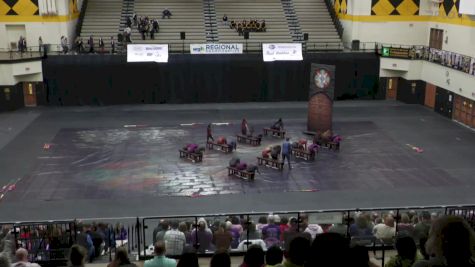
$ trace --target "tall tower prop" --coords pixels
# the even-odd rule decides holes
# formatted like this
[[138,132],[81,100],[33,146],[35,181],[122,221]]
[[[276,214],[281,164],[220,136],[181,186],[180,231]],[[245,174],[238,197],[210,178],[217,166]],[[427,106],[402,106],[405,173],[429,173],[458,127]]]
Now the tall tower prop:
[[318,134],[322,133],[328,130],[332,131],[332,119],[333,103],[335,84],[335,65],[325,65],[312,63],[311,68],[309,100],[307,130],[310,132],[315,132]]

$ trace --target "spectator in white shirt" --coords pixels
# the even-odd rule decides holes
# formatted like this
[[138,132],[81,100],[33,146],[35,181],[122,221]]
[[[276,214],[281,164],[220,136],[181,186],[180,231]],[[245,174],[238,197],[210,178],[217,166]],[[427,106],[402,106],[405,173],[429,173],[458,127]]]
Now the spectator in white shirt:
[[378,224],[373,228],[373,230],[375,237],[382,240],[386,242],[392,242],[395,235],[394,219],[392,215],[387,215],[384,219],[384,223]]
[[186,239],[184,233],[178,230],[179,223],[176,221],[172,221],[171,224],[171,229],[165,232],[164,239],[166,250],[166,255],[171,256],[177,256],[181,255],[186,244]]
[[20,249],[16,250],[15,256],[17,261],[16,263],[12,264],[12,267],[39,267],[41,266],[35,263],[32,263],[28,261],[28,252],[27,250],[23,248],[18,248]]

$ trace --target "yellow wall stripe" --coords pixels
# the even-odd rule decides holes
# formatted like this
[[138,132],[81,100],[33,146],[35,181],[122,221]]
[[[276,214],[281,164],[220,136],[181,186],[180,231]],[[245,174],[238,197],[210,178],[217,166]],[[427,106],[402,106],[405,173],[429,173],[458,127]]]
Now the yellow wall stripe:
[[80,14],[71,14],[73,15],[53,16],[0,16],[0,22],[67,22],[73,20],[78,19],[79,15]]
[[338,14],[339,18],[343,20],[355,21],[360,22],[380,22],[378,23],[387,22],[433,22],[451,24],[463,26],[475,27],[475,21],[464,17],[460,18],[456,17],[452,18],[448,17],[426,16],[365,16],[357,16],[345,14]]

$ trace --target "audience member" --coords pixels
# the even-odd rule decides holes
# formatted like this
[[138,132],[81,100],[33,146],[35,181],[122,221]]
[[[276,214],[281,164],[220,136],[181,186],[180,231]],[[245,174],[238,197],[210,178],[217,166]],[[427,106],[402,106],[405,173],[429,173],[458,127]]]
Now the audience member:
[[[304,237],[298,236],[290,241],[289,248],[286,252],[286,256],[282,266],[285,267],[293,267],[304,266],[308,258],[310,251],[310,240]],[[311,266],[318,266],[316,265],[308,265]]]
[[178,229],[179,225],[178,221],[172,221],[170,225],[170,230],[166,231],[166,232],[163,238],[166,247],[167,255],[176,256],[178,256],[182,254],[184,249],[186,245],[186,238],[183,232],[179,231]]
[[349,240],[343,236],[339,234],[335,233],[326,233],[324,234],[320,234],[316,236],[312,244],[309,255],[309,259],[308,266],[348,266],[349,244]]
[[200,218],[198,221],[198,227],[193,230],[191,234],[192,242],[193,245],[199,244],[199,248],[196,249],[200,253],[205,253],[207,249],[208,250],[212,250],[213,249],[212,245],[212,241],[213,237],[211,230],[208,228],[208,224],[204,218]]
[[185,236],[186,243],[186,247],[191,247],[192,243],[191,234],[189,230],[188,226],[186,222],[180,222],[179,225],[178,230],[182,232]]
[[102,37],[100,37],[98,43],[98,45],[100,49],[101,54],[105,53],[104,52],[105,45],[103,40]]
[[328,232],[333,233],[337,233],[342,235],[345,236],[347,235],[348,228],[347,223],[350,223],[348,222],[347,221],[347,216],[344,214],[342,214],[341,221],[342,219],[341,223],[333,224],[328,230]]
[[159,24],[157,19],[153,19],[152,21],[153,27],[153,31],[156,33],[160,32],[159,31]]
[[72,267],[84,267],[85,265],[86,256],[87,250],[83,246],[77,245],[73,245],[70,250],[69,257],[69,266]]
[[16,261],[13,265],[12,263],[12,267],[39,267],[41,266],[35,263],[32,263],[28,261],[28,252],[27,250],[23,248],[19,248],[18,250],[17,248],[15,255]]
[[226,14],[224,14],[222,20],[223,22],[227,22],[228,20],[228,18]]
[[414,233],[413,237],[417,243],[422,238],[427,238],[429,234],[429,232],[431,225],[431,216],[429,212],[425,211],[423,211],[421,215],[420,222],[415,225],[414,229]]
[[169,229],[169,225],[167,221],[165,220],[161,220],[160,223],[160,229],[157,233],[155,238],[156,242],[159,241],[163,241],[164,239],[165,234]]
[[259,216],[258,222],[256,226],[256,230],[260,232],[262,232],[262,230],[267,224],[267,217],[265,216],[261,216],[260,218]]
[[239,266],[244,267],[261,267],[264,265],[265,261],[265,254],[261,246],[257,245],[253,245],[251,246],[250,246],[245,254],[243,261],[243,263]]
[[404,234],[413,237],[414,233],[414,225],[412,224],[408,214],[402,214],[401,217],[401,222],[397,224],[399,234]]
[[275,219],[274,215],[269,215],[268,220],[268,225],[266,226],[262,229],[262,238],[265,242],[267,247],[270,247],[274,245],[279,245],[280,241],[280,229],[279,225],[275,224]]
[[94,40],[92,34],[89,38],[88,42],[89,48],[89,53],[94,53]]
[[231,261],[230,257],[228,253],[224,251],[217,251],[212,257],[210,263],[210,267],[230,267],[231,265]]
[[222,222],[219,226],[217,231],[214,232],[213,238],[213,242],[216,248],[216,250],[225,251],[229,250],[233,237],[228,228],[226,227],[226,223]]
[[373,236],[373,230],[370,223],[364,215],[365,214],[361,213],[356,215],[355,219],[355,223],[351,224],[350,226],[349,233],[351,237],[366,237]]
[[127,251],[125,247],[121,247],[117,248],[114,260],[107,265],[107,267],[136,267],[138,266],[133,263],[131,263],[130,259],[129,259]]
[[92,239],[90,234],[90,230],[89,225],[83,225],[83,226],[78,228],[83,230],[77,234],[76,237],[76,243],[86,249],[87,253],[87,257],[89,261],[92,261],[95,255],[95,250]]
[[131,31],[132,31],[130,27],[126,27],[124,30],[124,34],[125,40],[126,43],[130,43],[132,42],[131,39]]
[[399,235],[396,239],[395,246],[397,251],[397,255],[391,257],[389,261],[385,265],[385,267],[411,267],[416,260],[420,260],[423,258],[418,254],[416,245],[413,238],[407,235]]
[[145,261],[144,266],[145,267],[174,267],[178,264],[176,264],[176,260],[165,257],[166,250],[164,241],[157,241],[155,244],[154,248],[155,256],[153,259],[147,260]]
[[172,14],[168,8],[165,8],[162,13],[162,19],[166,18],[170,19],[172,15]]
[[241,232],[240,241],[249,239],[250,240],[261,239],[261,233],[256,230],[256,226],[253,222],[249,222],[242,233]]
[[7,254],[3,253],[0,253],[0,267],[11,267],[11,263],[9,258],[8,258]]
[[279,226],[281,235],[279,236],[281,236],[280,240],[283,241],[283,233],[289,228],[288,221],[289,223],[288,217],[284,216],[282,217],[281,217]]
[[181,256],[178,262],[177,267],[199,267],[198,257],[196,253],[194,252],[189,251],[185,251]]
[[102,245],[104,241],[104,239],[103,237],[98,230],[97,226],[94,225],[90,233],[91,239],[93,243],[94,249],[94,255],[99,256],[101,255],[102,249]]
[[111,50],[111,54],[115,54],[115,43],[114,38],[112,35],[110,40]]
[[[292,240],[297,237],[301,237],[306,238],[310,243],[311,239],[311,235],[307,232],[304,232],[304,230],[298,223],[298,222],[297,218],[293,217],[291,217],[289,221],[289,227],[283,234],[284,250],[287,251],[289,250],[289,247]],[[299,229],[299,225],[300,227],[302,229]]]
[[417,267],[442,266],[455,267],[471,267],[475,266],[474,260],[475,254],[475,234],[473,230],[467,222],[463,218],[454,216],[444,216],[434,221],[431,228],[426,245],[427,252],[431,257],[430,259],[417,262],[412,266]]
[[301,215],[300,213],[300,218],[302,222],[302,228],[306,229],[304,231],[310,234],[313,240],[317,234],[319,234],[323,233],[323,230],[321,226],[317,224],[309,224],[309,218],[307,214],[302,213]]
[[266,267],[268,267],[277,266],[277,265],[282,263],[283,259],[283,252],[279,246],[273,246],[269,248],[268,247],[265,257],[266,263]]
[[392,243],[395,235],[394,219],[392,215],[387,215],[384,219],[384,223],[379,224],[375,226],[374,225],[373,232],[375,237],[382,240],[386,243]]
[[39,36],[38,43],[39,48],[38,52],[41,53],[43,48],[43,41],[41,36]]

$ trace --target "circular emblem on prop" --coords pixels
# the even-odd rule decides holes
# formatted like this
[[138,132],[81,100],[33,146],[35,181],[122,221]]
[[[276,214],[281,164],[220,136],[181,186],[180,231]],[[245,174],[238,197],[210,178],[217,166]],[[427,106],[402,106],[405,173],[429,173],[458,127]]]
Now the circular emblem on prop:
[[314,80],[316,86],[321,89],[325,89],[329,87],[331,80],[330,74],[327,70],[323,69],[317,69],[315,73]]

